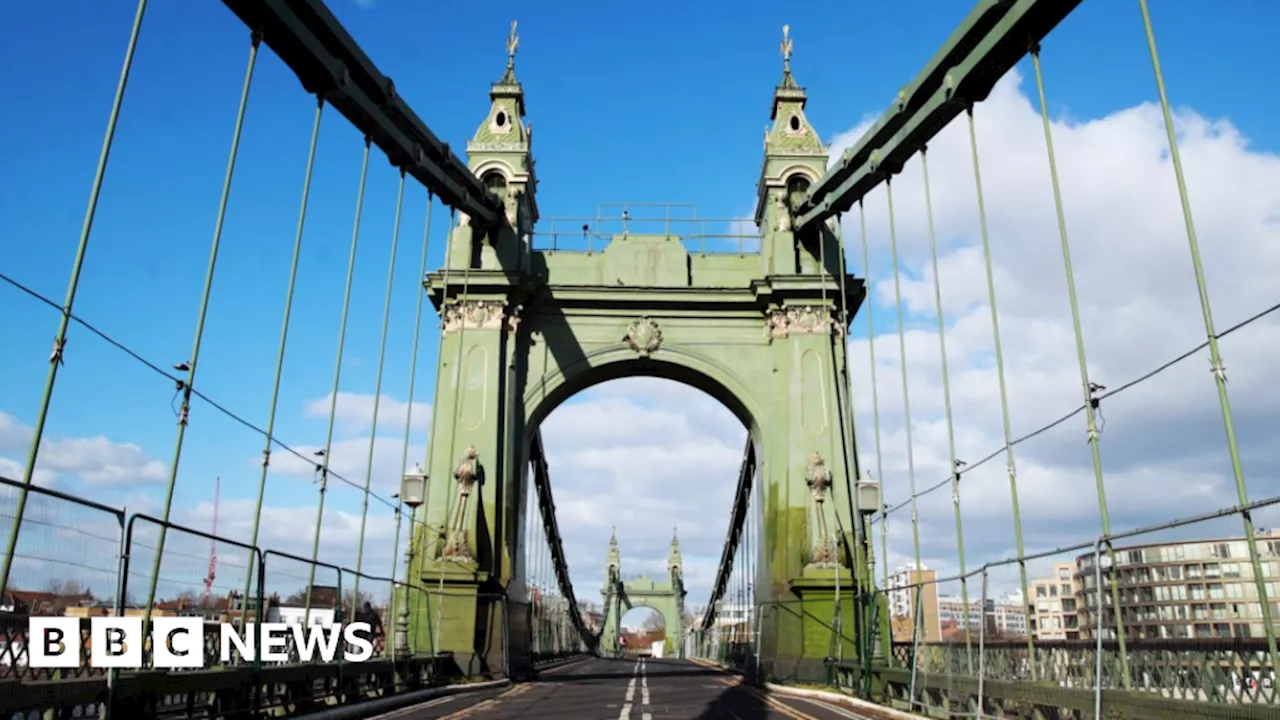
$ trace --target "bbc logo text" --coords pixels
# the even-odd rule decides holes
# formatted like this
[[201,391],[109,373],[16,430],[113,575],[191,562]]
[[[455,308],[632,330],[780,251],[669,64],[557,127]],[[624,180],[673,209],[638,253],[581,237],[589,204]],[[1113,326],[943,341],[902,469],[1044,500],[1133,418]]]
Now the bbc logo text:
[[149,639],[152,652],[146,667],[161,669],[205,668],[213,664],[231,664],[237,656],[245,661],[286,662],[293,659],[289,642],[299,661],[334,662],[340,649],[344,662],[365,662],[374,654],[369,624],[359,622],[327,627],[280,623],[248,624],[243,631],[228,623],[219,623],[217,662],[210,663],[205,644],[206,622],[199,617],[157,617],[152,619],[152,631],[144,634],[142,617],[91,617],[87,659],[82,647],[81,619],[71,617],[31,617],[28,629],[28,665],[33,668],[75,668],[86,664],[98,668],[144,668],[143,649]]

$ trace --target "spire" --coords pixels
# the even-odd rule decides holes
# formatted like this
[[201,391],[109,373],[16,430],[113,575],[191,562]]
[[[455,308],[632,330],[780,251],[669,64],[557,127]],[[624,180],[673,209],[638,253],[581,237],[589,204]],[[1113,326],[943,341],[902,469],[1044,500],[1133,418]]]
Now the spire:
[[781,83],[776,87],[773,101],[773,105],[770,119],[776,121],[779,117],[779,111],[787,106],[797,107],[802,110],[806,101],[806,94],[803,88],[799,86],[792,74],[790,62],[793,51],[793,40],[790,34],[789,25],[783,25],[783,37],[780,48],[783,59],[783,77]]
[[673,525],[673,534],[671,544],[671,548],[668,559],[668,566],[669,570],[682,569],[682,558],[679,546],[676,528]]
[[780,47],[783,60],[783,64],[784,74],[782,83],[779,87],[789,89],[800,89],[791,74],[790,63],[790,59],[793,52],[793,42],[789,34],[789,25],[784,24],[783,29],[783,39]]
[[516,32],[517,28],[517,21],[513,20],[506,44],[507,54],[508,58],[505,72],[502,78],[497,84],[502,85],[518,85],[515,75],[514,66],[515,56],[517,52],[519,44],[519,38]]

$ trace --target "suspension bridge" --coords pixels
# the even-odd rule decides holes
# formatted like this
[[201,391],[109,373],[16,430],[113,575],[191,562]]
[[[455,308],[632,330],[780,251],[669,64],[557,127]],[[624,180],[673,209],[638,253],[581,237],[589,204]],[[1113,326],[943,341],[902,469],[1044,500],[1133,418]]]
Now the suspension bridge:
[[[1220,340],[1270,318],[1275,296],[1252,295],[1253,313],[1225,328],[1216,322],[1147,0],[1137,0],[1167,136],[1161,181],[1175,186],[1186,233],[1164,247],[1200,306],[1205,341],[1105,387],[1086,357],[1090,335],[1081,306],[1050,108],[1054,62],[1040,48],[1081,4],[1080,0],[982,0],[853,145],[835,157],[805,113],[810,98],[792,69],[793,39],[784,27],[782,79],[774,86],[752,219],[704,219],[677,205],[604,205],[595,218],[543,218],[513,22],[502,76],[490,86],[488,112],[460,152],[437,135],[366,52],[321,0],[222,0],[246,32],[248,58],[218,197],[190,355],[161,359],[104,329],[103,318],[76,301],[87,252],[126,252],[91,243],[118,120],[129,113],[129,79],[150,69],[135,58],[149,4],[138,2],[64,299],[49,297],[23,279],[33,268],[0,266],[7,315],[51,308],[56,326],[40,392],[14,476],[0,479],[4,552],[0,575],[0,717],[65,718],[371,717],[405,708],[403,717],[835,718],[839,717],[1272,718],[1280,711],[1276,633],[1280,616],[1280,536],[1254,525],[1280,498],[1250,495]],[[724,544],[703,610],[689,620],[684,559],[674,536],[663,577],[627,575],[616,537],[600,549],[604,576],[571,578],[541,428],[553,410],[587,388],[622,377],[658,377],[696,387],[722,403],[748,431],[731,506],[707,513],[724,521]],[[206,393],[196,378],[210,351],[206,323],[228,224],[242,201],[233,190],[245,119],[262,100],[250,91],[264,54],[274,54],[313,99],[310,137],[266,412]],[[1023,228],[1018,243],[1054,242],[1079,394],[1051,423],[1014,432],[994,257],[1016,240],[990,231],[987,203],[1008,187],[984,187],[983,108],[999,82],[1028,59],[1043,131],[1039,144],[1057,228]],[[1121,394],[1206,356],[1210,370],[1194,380],[1215,394],[1232,503],[1157,526],[1113,527],[1104,454],[1105,414]],[[75,381],[77,339],[104,343],[172,392],[176,434],[170,463],[153,468],[160,498],[145,513],[43,480],[53,450],[45,425]],[[321,121],[348,124],[364,138],[354,211],[323,443],[305,446],[275,432],[299,284]],[[962,202],[982,240],[974,261],[999,393],[985,401],[1004,433],[988,455],[961,460],[952,406],[968,378],[952,383],[939,244],[928,159],[958,139],[969,183],[938,188]],[[154,668],[151,642],[138,669],[90,663],[94,617],[203,617],[206,657],[219,658],[219,623],[373,624],[374,656],[366,662],[321,661],[291,639],[281,651],[180,670]],[[396,183],[369,442],[358,481],[334,462],[355,269],[372,159],[389,160]],[[261,452],[248,524],[229,521],[222,487],[222,523],[197,527],[174,512],[186,438],[215,416],[253,435]],[[1021,514],[1018,446],[1061,427],[1081,434],[1093,485],[1072,489],[1095,500],[1102,533],[1068,540]],[[415,285],[414,319],[397,493],[374,488],[376,442],[395,286]],[[1010,557],[975,564],[965,550],[968,493],[990,498],[1011,509]],[[82,657],[68,667],[35,667],[28,621],[41,615],[79,619]],[[264,506],[271,470],[287,463],[314,477],[314,521],[272,515]],[[664,615],[669,656],[621,658],[620,616],[641,605]],[[921,280],[903,277],[899,228],[919,222],[927,228],[930,267]],[[897,351],[875,344],[877,315],[866,306],[872,284],[892,281]],[[325,537],[326,500],[335,489],[359,493],[360,518],[342,538]],[[940,384],[916,382],[907,340],[936,333]],[[402,214],[424,190],[426,227],[412,268],[396,261],[409,232]],[[945,434],[947,475],[926,479],[913,431]],[[414,415],[421,352],[435,341],[429,420]],[[932,303],[937,328],[907,328],[904,307]],[[272,545],[279,524],[307,534],[308,553]],[[923,393],[941,394],[941,413],[912,425]],[[871,264],[874,234],[886,234],[891,262]],[[944,524],[920,509],[938,496],[952,506]],[[903,212],[902,194],[923,192],[923,205]],[[335,557],[334,545],[355,546],[355,564]],[[432,236],[432,215],[449,217],[444,237]],[[392,557],[372,556],[382,528]],[[443,244],[443,264],[430,269],[427,253]],[[1151,477],[1156,494],[1178,490]],[[1049,405],[1060,393],[1022,399]]]

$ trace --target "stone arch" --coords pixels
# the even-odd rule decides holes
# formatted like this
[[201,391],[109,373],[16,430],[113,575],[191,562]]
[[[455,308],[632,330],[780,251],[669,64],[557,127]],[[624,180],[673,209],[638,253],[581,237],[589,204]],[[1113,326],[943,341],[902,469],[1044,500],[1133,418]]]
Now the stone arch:
[[530,378],[524,399],[526,436],[530,436],[553,410],[569,398],[593,386],[624,377],[651,377],[675,381],[705,392],[723,405],[740,420],[758,446],[762,440],[760,418],[764,417],[762,406],[737,373],[722,363],[693,349],[677,346],[663,347],[655,357],[641,357],[625,342],[592,350],[565,367],[557,367],[536,380]]
[[791,178],[798,175],[803,176],[810,184],[818,182],[819,178],[814,168],[804,165],[795,164],[787,167],[780,172],[778,176],[782,182],[784,186],[790,182]]
[[507,183],[511,183],[515,175],[514,169],[507,163],[498,159],[488,159],[476,166],[472,172],[478,178],[482,178],[487,174],[491,172],[496,171],[501,174]]

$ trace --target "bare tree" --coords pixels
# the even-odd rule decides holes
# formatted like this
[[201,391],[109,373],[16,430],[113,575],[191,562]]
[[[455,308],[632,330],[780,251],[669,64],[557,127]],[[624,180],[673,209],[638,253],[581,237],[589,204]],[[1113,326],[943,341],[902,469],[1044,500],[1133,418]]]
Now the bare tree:
[[92,597],[91,592],[76,581],[72,580],[66,580],[52,579],[46,587],[46,591],[50,594],[66,597]]
[[662,615],[656,611],[647,614],[641,625],[641,631],[652,632],[665,629],[665,621]]

